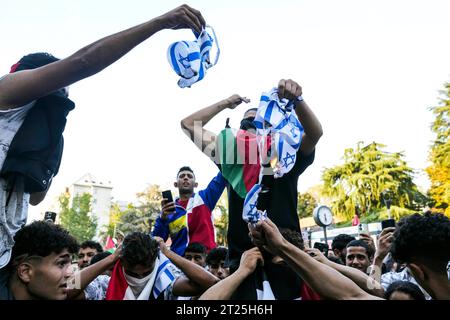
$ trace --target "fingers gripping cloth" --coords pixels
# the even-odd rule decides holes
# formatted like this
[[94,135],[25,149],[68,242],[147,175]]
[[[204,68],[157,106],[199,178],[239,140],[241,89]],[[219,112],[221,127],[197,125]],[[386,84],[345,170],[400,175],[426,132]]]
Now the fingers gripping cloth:
[[[196,41],[179,41],[174,43],[169,46],[167,54],[169,63],[174,71],[181,77],[178,82],[180,88],[190,87],[195,83],[203,79],[208,69],[217,64],[220,53],[220,50],[216,36],[213,28],[207,25],[206,28],[211,28],[214,39],[210,35],[204,28],[198,37]],[[213,46],[214,40],[218,49],[214,63],[211,62],[210,52]]]
[[[254,122],[257,129],[256,131],[260,160],[261,164],[268,162],[263,157],[265,153],[263,150],[270,150],[266,145],[267,141],[271,141],[272,146],[270,146],[271,154],[270,162],[274,178],[279,178],[290,171],[293,168],[296,161],[297,152],[300,146],[304,130],[294,111],[294,101],[290,101],[286,99],[279,99],[277,88],[273,88],[270,92],[262,94]],[[254,223],[267,217],[266,213],[257,209],[258,196],[262,189],[261,181],[264,174],[266,174],[262,165],[259,176],[259,181],[247,194],[244,201],[243,212],[243,219],[247,222]],[[297,100],[303,100],[299,96]],[[272,139],[266,139],[269,135]]]

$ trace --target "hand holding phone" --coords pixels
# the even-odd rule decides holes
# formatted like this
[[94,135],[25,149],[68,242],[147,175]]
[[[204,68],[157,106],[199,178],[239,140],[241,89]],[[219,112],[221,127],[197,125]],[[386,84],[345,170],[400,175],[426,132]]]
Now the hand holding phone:
[[175,212],[175,207],[174,202],[171,191],[170,190],[166,190],[162,192],[163,201],[162,199],[161,203],[162,207],[162,212],[161,217],[162,219],[166,219],[168,215],[174,212]]

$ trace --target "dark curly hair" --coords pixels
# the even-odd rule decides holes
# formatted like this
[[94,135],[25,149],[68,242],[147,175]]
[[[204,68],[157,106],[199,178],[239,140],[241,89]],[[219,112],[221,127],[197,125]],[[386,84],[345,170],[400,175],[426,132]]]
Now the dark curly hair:
[[10,72],[13,73],[18,71],[25,70],[33,69],[55,62],[59,60],[59,59],[48,53],[44,52],[40,52],[38,53],[33,53],[22,57],[17,63],[12,66]]
[[346,248],[353,247],[363,247],[366,251],[366,253],[369,258],[373,258],[374,254],[374,251],[372,247],[368,245],[365,241],[361,240],[352,240],[347,244]]
[[140,232],[134,232],[127,235],[124,240],[122,245],[121,258],[127,264],[131,267],[139,265],[147,266],[151,266],[156,259],[159,253],[159,243],[148,234]]
[[60,254],[65,248],[72,254],[77,253],[79,247],[76,239],[70,235],[68,231],[64,229],[60,226],[55,224],[43,221],[36,221],[25,226],[17,232],[14,238],[15,244],[12,251],[11,263],[15,260],[15,259],[24,255],[46,257],[53,253]]
[[84,241],[80,246],[81,249],[92,248],[92,249],[96,249],[97,253],[100,253],[104,251],[103,248],[100,243],[90,240],[86,240],[88,241]]
[[286,228],[279,228],[279,230],[281,234],[288,242],[292,244],[298,248],[302,250],[304,250],[304,242],[301,234],[298,232],[297,231]]
[[352,241],[355,240],[356,240],[356,238],[347,234],[340,234],[335,237],[334,238],[331,245],[332,249],[332,250],[337,249],[341,251],[346,248],[347,244]]
[[195,175],[192,169],[188,166],[184,166],[180,168],[177,174],[177,180],[179,175],[179,174],[184,171],[188,171],[192,173],[194,176],[195,178]]
[[209,265],[213,264],[218,263],[222,260],[225,261],[228,253],[228,249],[225,247],[216,247],[209,252],[206,258],[206,264]]
[[410,295],[413,299],[414,300],[426,300],[424,294],[416,284],[406,281],[395,281],[389,285],[384,294],[384,298],[388,300],[390,300],[391,295],[395,292],[401,292]]
[[207,250],[207,249],[203,244],[195,242],[191,243],[188,243],[190,244],[186,247],[185,252],[190,252],[202,254],[206,254]]
[[104,259],[110,255],[111,255],[111,252],[106,251],[95,254],[90,261],[90,265],[92,265]]
[[392,244],[391,251],[393,258],[400,263],[409,263],[417,260],[429,266],[435,270],[440,272],[446,269],[447,264],[450,259],[450,219],[444,215],[439,213],[432,213],[429,211],[422,215],[417,213],[413,215],[402,218],[398,223],[394,235],[394,240]]

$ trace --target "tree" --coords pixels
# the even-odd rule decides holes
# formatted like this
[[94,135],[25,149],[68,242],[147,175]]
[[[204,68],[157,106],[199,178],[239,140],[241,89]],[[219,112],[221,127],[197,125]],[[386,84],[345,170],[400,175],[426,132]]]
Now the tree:
[[312,217],[313,211],[317,205],[318,203],[316,199],[311,193],[307,192],[305,193],[298,193],[298,202],[297,211],[299,219],[305,218],[308,217]]
[[105,239],[109,236],[112,238],[116,238],[117,226],[119,223],[124,212],[125,211],[122,211],[119,204],[117,203],[112,203],[110,210],[109,219],[109,223],[107,226],[106,230],[102,232],[100,232],[101,237]]
[[70,194],[67,192],[61,194],[59,198],[61,223],[62,226],[69,231],[71,235],[75,237],[80,243],[91,239],[95,236],[97,225],[97,219],[91,215],[91,195],[87,193],[80,195],[78,195],[73,198],[72,204],[70,207]]
[[134,232],[141,232],[148,233],[150,228],[149,223],[149,216],[144,211],[137,207],[132,204],[128,204],[128,207],[122,212],[120,220],[117,224],[117,228],[126,235],[126,234]]
[[[162,201],[161,191],[159,185],[151,184],[143,191],[136,194],[140,204],[137,206],[130,203],[125,210],[121,211],[119,207],[113,207],[113,209],[110,221],[110,229],[114,230],[115,228],[126,234],[132,232],[150,232],[153,224],[161,209],[161,199]],[[115,225],[113,219],[115,219]]]
[[443,212],[450,217],[450,138],[450,83],[445,83],[445,90],[439,91],[443,96],[440,100],[440,105],[430,108],[430,109],[436,117],[431,127],[432,131],[436,134],[436,139],[430,149],[429,159],[432,164],[426,168],[426,172],[428,173],[431,183],[428,193],[433,201],[433,211],[438,211]]
[[332,211],[343,219],[351,219],[357,209],[364,216],[384,207],[382,193],[388,191],[392,199],[392,205],[408,209],[412,212],[420,209],[427,203],[427,198],[421,193],[413,182],[413,171],[403,159],[403,152],[389,153],[381,150],[386,146],[374,142],[366,146],[359,142],[356,149],[346,149],[344,153],[344,164],[325,169],[322,175],[323,185],[323,195],[332,198]]
[[214,219],[214,225],[216,233],[216,241],[217,245],[222,246],[227,246],[227,242],[228,220],[228,200],[227,191],[225,190],[221,196],[219,200],[216,205],[216,210],[220,210],[220,216]]

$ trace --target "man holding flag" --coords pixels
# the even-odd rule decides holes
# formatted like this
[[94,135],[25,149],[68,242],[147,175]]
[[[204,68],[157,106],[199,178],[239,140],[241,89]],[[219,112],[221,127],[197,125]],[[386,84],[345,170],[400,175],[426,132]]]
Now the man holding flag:
[[[240,130],[234,132],[227,128],[218,135],[204,129],[205,125],[220,112],[226,109],[234,109],[243,102],[248,103],[249,99],[235,95],[198,111],[182,120],[181,126],[195,144],[217,164],[228,182],[229,218],[228,239],[230,272],[234,271],[238,268],[241,254],[253,246],[248,235],[247,222],[256,222],[261,212],[265,212],[278,227],[301,231],[297,214],[297,188],[298,178],[314,160],[315,147],[322,134],[321,124],[301,96],[303,90],[295,81],[282,79],[274,89],[261,97],[260,107],[247,110],[241,122]],[[270,282],[275,299],[294,299],[300,296],[301,279],[287,268],[266,262],[264,272]],[[246,279],[234,294],[234,299],[256,299],[259,275],[255,274]]]

